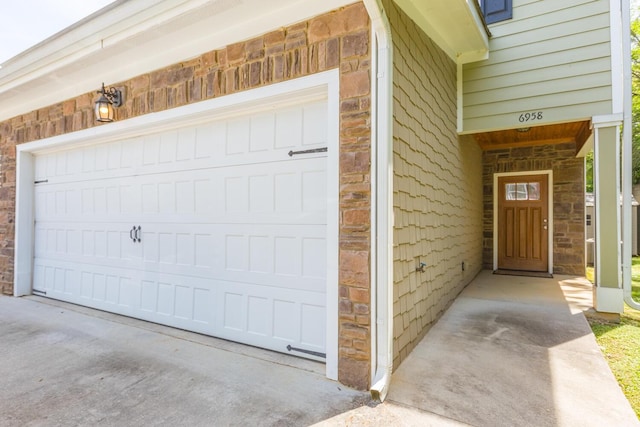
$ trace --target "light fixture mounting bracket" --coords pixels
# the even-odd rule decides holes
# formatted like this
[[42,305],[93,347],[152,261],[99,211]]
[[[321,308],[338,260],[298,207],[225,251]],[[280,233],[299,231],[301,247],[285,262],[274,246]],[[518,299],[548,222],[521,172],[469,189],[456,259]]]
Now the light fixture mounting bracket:
[[115,87],[111,87],[106,90],[104,83],[102,83],[102,89],[96,93],[102,94],[114,107],[120,107],[123,101],[122,92]]

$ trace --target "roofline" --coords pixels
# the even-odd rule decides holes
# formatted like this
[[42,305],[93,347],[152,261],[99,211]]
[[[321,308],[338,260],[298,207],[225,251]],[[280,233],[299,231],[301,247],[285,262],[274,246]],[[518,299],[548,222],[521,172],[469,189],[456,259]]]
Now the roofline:
[[118,0],[5,62],[0,70],[0,122],[98,89],[101,83],[112,84],[193,58],[203,53],[283,27],[353,3],[355,0],[327,0],[311,2],[307,0],[246,0],[242,2],[235,0]]

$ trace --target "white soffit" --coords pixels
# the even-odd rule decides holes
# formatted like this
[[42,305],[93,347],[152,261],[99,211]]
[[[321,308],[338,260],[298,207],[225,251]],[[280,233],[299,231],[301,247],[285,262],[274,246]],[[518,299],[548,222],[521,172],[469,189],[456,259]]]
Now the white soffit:
[[475,4],[475,0],[453,0],[445,1],[423,0],[394,0],[401,9],[439,46],[457,63],[466,63],[486,59],[488,55],[489,45],[488,36],[481,17]]
[[277,29],[352,3],[353,0],[164,0],[119,0],[4,63],[0,69],[0,121],[4,120],[99,89],[102,81],[108,86],[197,56],[203,53]]

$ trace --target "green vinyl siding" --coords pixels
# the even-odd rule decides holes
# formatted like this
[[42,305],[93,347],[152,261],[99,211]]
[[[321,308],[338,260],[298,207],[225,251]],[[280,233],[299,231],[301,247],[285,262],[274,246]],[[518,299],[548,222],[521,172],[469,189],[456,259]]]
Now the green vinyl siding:
[[513,19],[490,26],[491,34],[489,59],[463,66],[463,129],[464,133],[512,128],[522,126],[518,119],[522,112],[542,112],[542,120],[528,123],[534,125],[586,119],[594,115],[612,113],[609,0],[566,0],[560,1],[538,0],[514,0]]

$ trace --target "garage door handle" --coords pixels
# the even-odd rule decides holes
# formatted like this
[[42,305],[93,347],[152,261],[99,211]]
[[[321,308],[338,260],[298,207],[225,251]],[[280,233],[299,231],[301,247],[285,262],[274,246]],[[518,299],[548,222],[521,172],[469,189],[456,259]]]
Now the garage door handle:
[[130,237],[134,243],[137,242],[141,242],[141,238],[139,234],[139,233],[141,230],[141,226],[133,226],[131,230],[130,231]]
[[294,155],[304,154],[308,154],[325,152],[329,151],[328,150],[327,146],[322,148],[313,149],[298,151],[294,151],[292,150],[288,152],[288,154],[291,158]]

